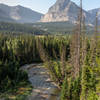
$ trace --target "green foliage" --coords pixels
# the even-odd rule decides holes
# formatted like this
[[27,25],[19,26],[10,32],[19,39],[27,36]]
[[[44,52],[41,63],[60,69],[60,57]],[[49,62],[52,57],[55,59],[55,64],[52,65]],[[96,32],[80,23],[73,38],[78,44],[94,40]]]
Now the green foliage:
[[71,79],[73,78],[69,78],[65,77],[65,78],[62,85],[61,94],[61,100],[80,100],[80,93],[81,89],[80,78],[78,78],[74,80]]
[[80,96],[81,88],[80,77],[79,77],[75,79],[73,83],[72,90],[72,100],[74,99],[75,100],[80,100]]
[[[68,34],[72,34],[73,32],[72,31],[75,26],[75,25],[67,21],[68,22],[64,21],[66,22],[60,22],[62,21],[58,22],[49,22],[41,23],[41,22],[30,24],[28,25],[33,26],[43,29],[41,30],[45,30],[45,29],[50,32],[50,33],[54,35],[54,34],[58,34],[56,35],[61,34],[65,34],[63,35]],[[93,31],[92,27],[87,26],[87,30],[89,30],[88,33],[88,34],[91,33],[89,34],[93,33]]]
[[61,67],[59,62],[54,62],[54,69],[59,79],[61,79],[62,75],[61,77],[62,74],[61,73]]
[[61,91],[61,95],[60,99],[63,100],[68,100],[68,94],[69,96],[68,91],[68,82],[66,76],[63,82]]
[[[97,94],[100,93],[100,91],[98,87],[100,87],[100,51],[100,40],[98,43],[96,50],[96,62],[97,66],[93,66],[91,67],[92,60],[91,59],[91,48],[90,44],[91,44],[90,38],[88,38],[86,42],[87,47],[86,49],[87,53],[86,55],[86,59],[84,63],[84,67],[83,64],[80,69],[80,73],[82,72],[82,76],[81,74],[77,77],[73,76],[73,74],[74,70],[70,61],[70,55],[71,57],[70,50],[70,37],[62,36],[37,36],[27,35],[23,36],[23,35],[18,36],[10,35],[11,36],[0,34],[0,92],[4,92],[10,89],[12,89],[16,88],[20,84],[24,82],[27,83],[28,78],[26,72],[24,72],[20,70],[20,66],[26,64],[40,62],[44,61],[45,57],[44,59],[41,59],[41,53],[42,55],[44,51],[50,59],[50,60],[45,62],[46,65],[49,70],[50,74],[52,77],[58,84],[61,89],[61,100],[67,100],[65,99],[72,100],[99,100]],[[42,45],[45,50],[41,52],[39,52],[39,49],[42,49],[37,47],[37,42],[39,38]],[[65,55],[64,53],[65,58],[64,60],[60,60],[61,57],[60,57],[63,50],[64,49],[66,50]],[[66,71],[65,72],[63,76],[62,70]],[[62,48],[62,43],[64,46],[64,48]],[[18,98],[24,98],[19,96]],[[61,68],[63,67],[64,69]]]
[[[47,36],[48,37],[42,36],[41,37],[29,35],[22,36],[24,35],[19,36],[7,35],[0,34],[0,66],[0,92],[4,92],[10,89],[16,88],[18,85],[24,81],[27,83],[28,78],[26,72],[24,72],[20,70],[20,66],[26,64],[36,62],[40,62],[42,61],[39,54],[36,42],[39,37],[43,45],[47,51],[50,55],[52,59],[55,59],[55,54],[54,56],[53,50],[56,54],[58,59],[60,58],[60,53],[59,51],[62,41],[65,43],[67,49],[68,45],[68,39],[66,42],[66,38],[68,37],[64,37],[63,36],[61,41],[60,38],[62,37],[57,37]],[[58,62],[53,62],[53,66],[52,67],[54,70],[55,74],[52,75],[58,80],[56,81],[61,81],[61,72],[60,63]],[[65,55],[67,56],[70,54],[68,53]]]
[[[85,50],[87,51],[85,53],[86,53],[86,56],[84,57],[84,62],[83,62],[83,65],[80,64],[81,66],[80,66],[80,72],[79,73],[81,74],[78,77],[73,76],[73,70],[75,70],[71,67],[72,65],[70,64],[71,62],[70,62],[70,49],[69,49],[70,42],[68,41],[67,42],[63,38],[60,38],[60,42],[58,41],[57,42],[59,42],[60,46],[58,46],[59,47],[59,52],[58,52],[60,54],[62,53],[62,49],[65,49],[67,52],[66,54],[65,53],[63,57],[65,56],[65,59],[63,58],[63,60],[60,61],[58,61],[59,60],[59,58],[62,58],[56,55],[55,57],[56,58],[56,61],[52,61],[55,60],[55,59],[51,59],[49,61],[48,60],[46,61],[47,65],[46,65],[48,69],[50,70],[50,73],[54,80],[55,80],[55,82],[60,83],[58,84],[61,87],[61,100],[91,100],[94,99],[94,100],[98,100],[98,96],[97,93],[99,93],[99,92],[97,92],[97,90],[96,90],[96,85],[97,85],[97,77],[99,77],[100,75],[99,73],[100,71],[99,71],[99,62],[100,62],[100,58],[99,55],[94,55],[93,57],[96,58],[96,63],[97,63],[97,66],[91,66],[91,64],[93,63],[91,59],[92,58],[91,53],[92,52],[92,49],[91,49],[91,43],[93,43],[90,41],[90,38],[89,38],[86,40],[86,44],[85,44],[86,46]],[[53,47],[52,46],[53,43],[52,43],[53,40],[52,39],[54,38],[49,38],[50,40],[49,40],[50,42],[47,42],[46,46],[44,42],[44,47],[42,48],[43,49],[43,48],[46,49],[46,51],[45,50],[43,52],[46,52],[47,51],[47,53],[46,54],[49,55],[50,54],[50,57],[54,56],[52,54],[51,50],[50,52],[48,52],[48,49],[47,49],[48,47],[47,46],[49,46],[49,49],[52,50]],[[66,46],[66,48],[62,48],[62,44],[64,44]],[[65,72],[64,75],[62,74],[62,70],[64,70]],[[98,52],[99,49],[95,51]],[[81,52],[80,52],[80,55],[81,55]],[[52,40],[51,42],[50,40]],[[96,56],[96,57],[94,57],[94,56]],[[83,65],[85,65],[84,67]],[[67,76],[66,78],[65,76]],[[69,39],[70,40],[70,38]],[[66,58],[68,58],[66,59]],[[66,63],[66,62],[68,62]],[[63,69],[62,68],[63,67]],[[83,72],[81,73],[81,72]],[[98,84],[100,86],[99,84]],[[63,39],[63,40],[62,40]],[[57,45],[57,44],[56,45]],[[100,48],[100,47],[99,47]],[[97,49],[97,48],[96,48]],[[56,54],[56,53],[55,54]],[[99,53],[98,53],[99,54]],[[65,61],[64,61],[65,60]],[[63,65],[63,66],[62,66]],[[69,67],[70,66],[70,67]],[[77,67],[77,66],[76,66]],[[61,86],[62,86],[62,87]],[[91,96],[91,97],[90,97]]]
[[[20,65],[22,65],[28,63],[37,62],[41,62],[42,60],[41,61],[39,53],[38,51],[37,44],[36,42],[39,37],[41,41],[41,42],[49,55],[53,58],[51,59],[55,59],[57,57],[59,60],[60,56],[60,49],[62,42],[63,41],[66,47],[66,50],[68,50],[68,52],[66,52],[66,59],[68,55],[69,57],[69,38],[67,37],[55,37],[51,36],[45,37],[47,36],[40,36],[42,37],[28,35],[22,36],[24,35],[19,36],[15,36],[11,35],[12,36],[4,35],[0,35],[0,50],[1,54],[0,55],[0,59],[5,61],[6,60],[12,60],[14,59],[20,63]],[[57,55],[56,57],[54,56]]]
[[19,69],[20,67],[18,64],[18,63],[11,61],[13,62],[8,62],[2,63],[1,61],[0,66],[0,92],[6,91],[7,89],[16,87],[20,82],[27,81],[28,83],[27,79],[28,81],[28,77],[26,73]]
[[47,34],[47,32],[42,30],[39,28],[34,27],[34,28],[31,26],[25,24],[11,23],[4,22],[0,22],[0,32],[7,34],[19,35],[20,34],[31,34],[38,35],[43,34]]
[[99,98],[97,94],[95,93],[97,92],[92,91],[88,91],[88,93],[87,100],[99,100]]
[[[95,76],[95,73],[93,72],[93,68],[89,66],[87,66],[87,65],[83,66],[83,69],[82,69],[82,81],[81,81],[81,85],[82,85],[82,92],[81,92],[81,98],[80,98],[81,100],[86,100],[88,98],[88,95],[93,95],[94,93],[96,93],[96,76]],[[96,100],[95,98],[94,100]],[[92,100],[92,99],[89,99]],[[92,97],[91,98],[92,98]]]

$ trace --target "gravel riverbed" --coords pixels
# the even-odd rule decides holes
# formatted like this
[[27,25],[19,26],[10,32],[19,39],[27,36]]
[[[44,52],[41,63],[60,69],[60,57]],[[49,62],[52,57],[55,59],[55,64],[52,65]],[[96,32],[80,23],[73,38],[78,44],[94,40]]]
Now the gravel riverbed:
[[47,69],[42,65],[44,64],[29,64],[31,65],[26,65],[21,68],[26,71],[27,71],[29,79],[29,80],[34,88],[33,89],[31,95],[26,99],[29,100],[58,100],[59,94],[59,90],[56,85],[50,78],[50,76]]

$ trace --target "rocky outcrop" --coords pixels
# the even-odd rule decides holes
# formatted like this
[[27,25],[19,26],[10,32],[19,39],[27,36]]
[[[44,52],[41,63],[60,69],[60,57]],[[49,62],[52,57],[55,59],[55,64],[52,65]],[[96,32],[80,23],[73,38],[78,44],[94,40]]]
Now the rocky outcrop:
[[[44,17],[42,17],[41,22],[50,22],[65,21],[69,21],[73,23],[76,23],[77,22],[79,13],[80,7],[78,6],[73,2],[69,0],[57,0],[55,4],[50,8],[47,14],[46,13]],[[91,14],[84,10],[83,9],[83,13],[85,17],[87,23],[90,23],[92,19],[91,20],[91,16],[90,18]]]

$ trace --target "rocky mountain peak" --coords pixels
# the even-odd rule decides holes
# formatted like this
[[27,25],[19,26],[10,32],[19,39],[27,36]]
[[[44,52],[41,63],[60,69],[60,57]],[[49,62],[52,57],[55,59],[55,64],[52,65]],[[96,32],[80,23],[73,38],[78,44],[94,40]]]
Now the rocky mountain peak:
[[70,0],[57,0],[55,4],[48,10],[53,12],[57,11],[61,11],[66,8],[66,7],[70,2]]
[[61,5],[59,4],[65,4],[65,5],[69,3],[71,1],[69,0],[57,0],[56,3],[57,4]]
[[[80,7],[70,0],[57,0],[56,2],[49,10],[44,16],[41,20],[41,22],[51,22],[66,21],[70,21],[72,23],[76,23],[78,19],[78,15],[79,13]],[[83,12],[86,18],[86,22],[88,23],[91,19],[89,18],[90,14],[84,10],[83,11]]]
[[64,21],[69,21],[69,19],[73,21],[75,21],[78,15],[77,14],[78,10],[78,6],[76,5],[74,5],[76,4],[69,0],[57,0],[55,4],[51,7],[50,8],[48,12],[41,20],[43,22],[49,22]]

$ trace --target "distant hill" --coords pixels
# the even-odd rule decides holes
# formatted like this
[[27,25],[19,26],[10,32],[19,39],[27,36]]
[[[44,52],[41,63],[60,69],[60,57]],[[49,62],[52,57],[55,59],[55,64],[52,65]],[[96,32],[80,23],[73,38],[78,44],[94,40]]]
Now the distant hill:
[[19,5],[17,6],[10,6],[2,4],[0,4],[0,21],[8,22],[12,22],[25,23],[31,23],[38,22],[41,18],[43,15],[44,14],[39,13],[28,8],[23,7]]

